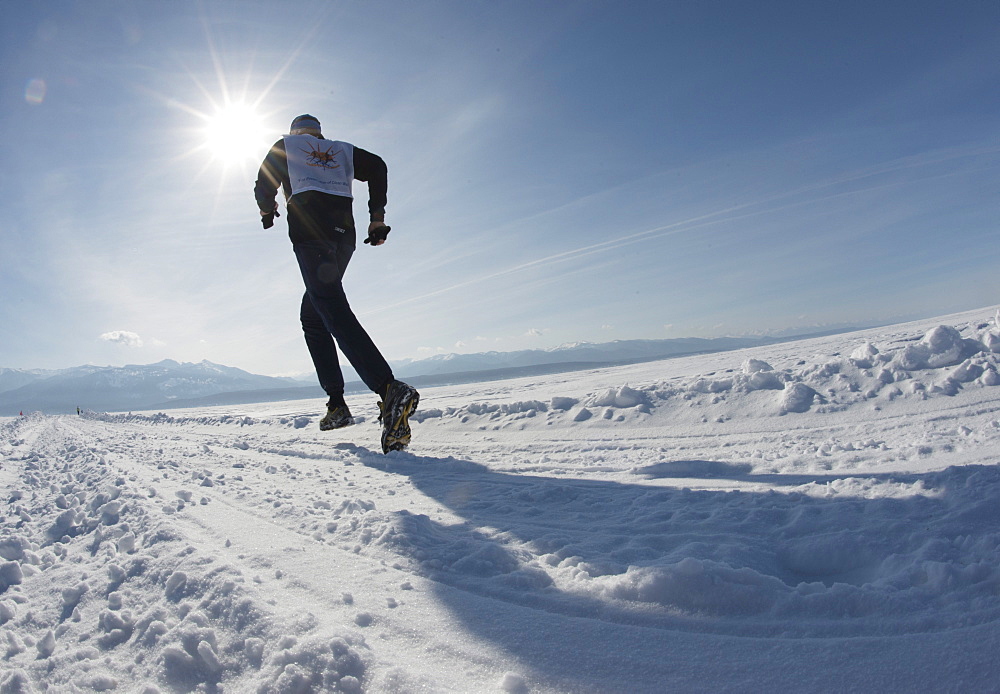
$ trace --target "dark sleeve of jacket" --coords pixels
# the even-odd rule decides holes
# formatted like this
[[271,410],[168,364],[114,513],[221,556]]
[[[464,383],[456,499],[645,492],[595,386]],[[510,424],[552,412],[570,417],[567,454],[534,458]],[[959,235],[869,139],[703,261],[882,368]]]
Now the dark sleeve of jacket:
[[354,146],[354,179],[367,182],[369,191],[369,200],[368,205],[370,216],[370,221],[384,221],[385,209],[387,202],[387,168],[385,162],[379,156]]
[[259,209],[265,212],[269,212],[275,209],[276,197],[278,189],[282,184],[288,186],[288,171],[287,158],[283,139],[276,142],[272,147],[262,163],[259,169],[254,191],[255,196]]

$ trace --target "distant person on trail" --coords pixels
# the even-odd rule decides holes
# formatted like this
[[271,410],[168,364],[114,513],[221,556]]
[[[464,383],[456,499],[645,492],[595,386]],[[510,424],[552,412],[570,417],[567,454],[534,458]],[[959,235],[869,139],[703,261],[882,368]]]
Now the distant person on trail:
[[408,420],[419,404],[419,393],[412,387],[394,378],[391,368],[352,311],[341,281],[357,244],[353,209],[352,180],[368,182],[370,222],[365,243],[376,247],[384,243],[391,228],[384,223],[387,187],[387,168],[381,157],[342,141],[324,139],[318,119],[306,113],[293,119],[289,132],[272,146],[259,170],[254,191],[264,229],[270,228],[278,215],[276,197],[279,186],[284,189],[289,234],[306,288],[299,313],[305,340],[321,385],[329,397],[326,414],[320,421],[321,431],[341,428],[355,423],[344,398],[344,384],[334,340],[368,387],[380,397],[381,442],[384,453],[405,448],[410,442],[411,432]]

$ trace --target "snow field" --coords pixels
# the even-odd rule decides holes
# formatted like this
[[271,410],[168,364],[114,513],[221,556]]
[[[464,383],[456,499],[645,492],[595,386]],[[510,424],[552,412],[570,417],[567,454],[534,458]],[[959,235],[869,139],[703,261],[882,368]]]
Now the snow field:
[[[7,566],[21,566],[24,575],[1,600],[3,621],[34,626],[21,632],[5,629],[6,660],[35,651],[52,675],[39,681],[105,691],[148,680],[138,691],[190,691],[246,669],[260,670],[258,691],[293,691],[296,680],[334,685],[343,691],[359,691],[365,669],[348,636],[299,645],[295,636],[275,634],[270,620],[246,589],[246,577],[188,543],[169,520],[191,503],[209,504],[208,497],[195,497],[199,479],[192,477],[193,487],[165,495],[118,475],[109,458],[67,443],[66,424],[42,420],[45,440],[61,442],[54,450],[42,445],[24,461],[26,489],[11,496],[18,521],[0,545]],[[106,654],[126,645],[129,654],[125,662],[108,669]],[[17,589],[27,581],[46,598],[37,605]],[[268,639],[276,640],[267,663],[262,660]],[[25,677],[22,670],[14,670],[5,686]],[[142,677],[149,667],[156,670],[156,677]],[[58,677],[64,670],[73,673],[71,680]]]
[[9,419],[0,424],[0,692],[61,690],[162,692],[453,691],[984,691],[996,685],[1000,607],[1000,409],[998,320],[982,310],[927,322],[747,350],[569,374],[431,389],[423,391],[410,451],[381,455],[373,400],[351,398],[360,425],[335,432],[318,432],[319,403],[278,403],[187,411]]

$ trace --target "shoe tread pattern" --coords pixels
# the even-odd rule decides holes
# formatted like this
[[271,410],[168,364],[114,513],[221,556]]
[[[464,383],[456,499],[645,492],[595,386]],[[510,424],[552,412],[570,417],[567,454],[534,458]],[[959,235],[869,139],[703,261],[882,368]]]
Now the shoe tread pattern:
[[411,431],[408,420],[419,404],[419,393],[411,387],[405,384],[393,384],[393,388],[404,389],[402,393],[390,391],[385,400],[390,404],[379,403],[383,425],[383,430],[381,439],[383,454],[395,450],[403,450],[408,446],[411,440]]

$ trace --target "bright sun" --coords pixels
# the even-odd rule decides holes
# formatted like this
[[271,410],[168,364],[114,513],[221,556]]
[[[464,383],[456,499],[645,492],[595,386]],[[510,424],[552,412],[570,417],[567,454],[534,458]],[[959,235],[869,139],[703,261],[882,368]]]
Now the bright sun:
[[240,164],[253,160],[262,158],[262,140],[266,140],[266,131],[261,118],[252,106],[241,103],[232,103],[218,109],[214,115],[208,117],[205,132],[205,145],[215,159],[225,164]]

